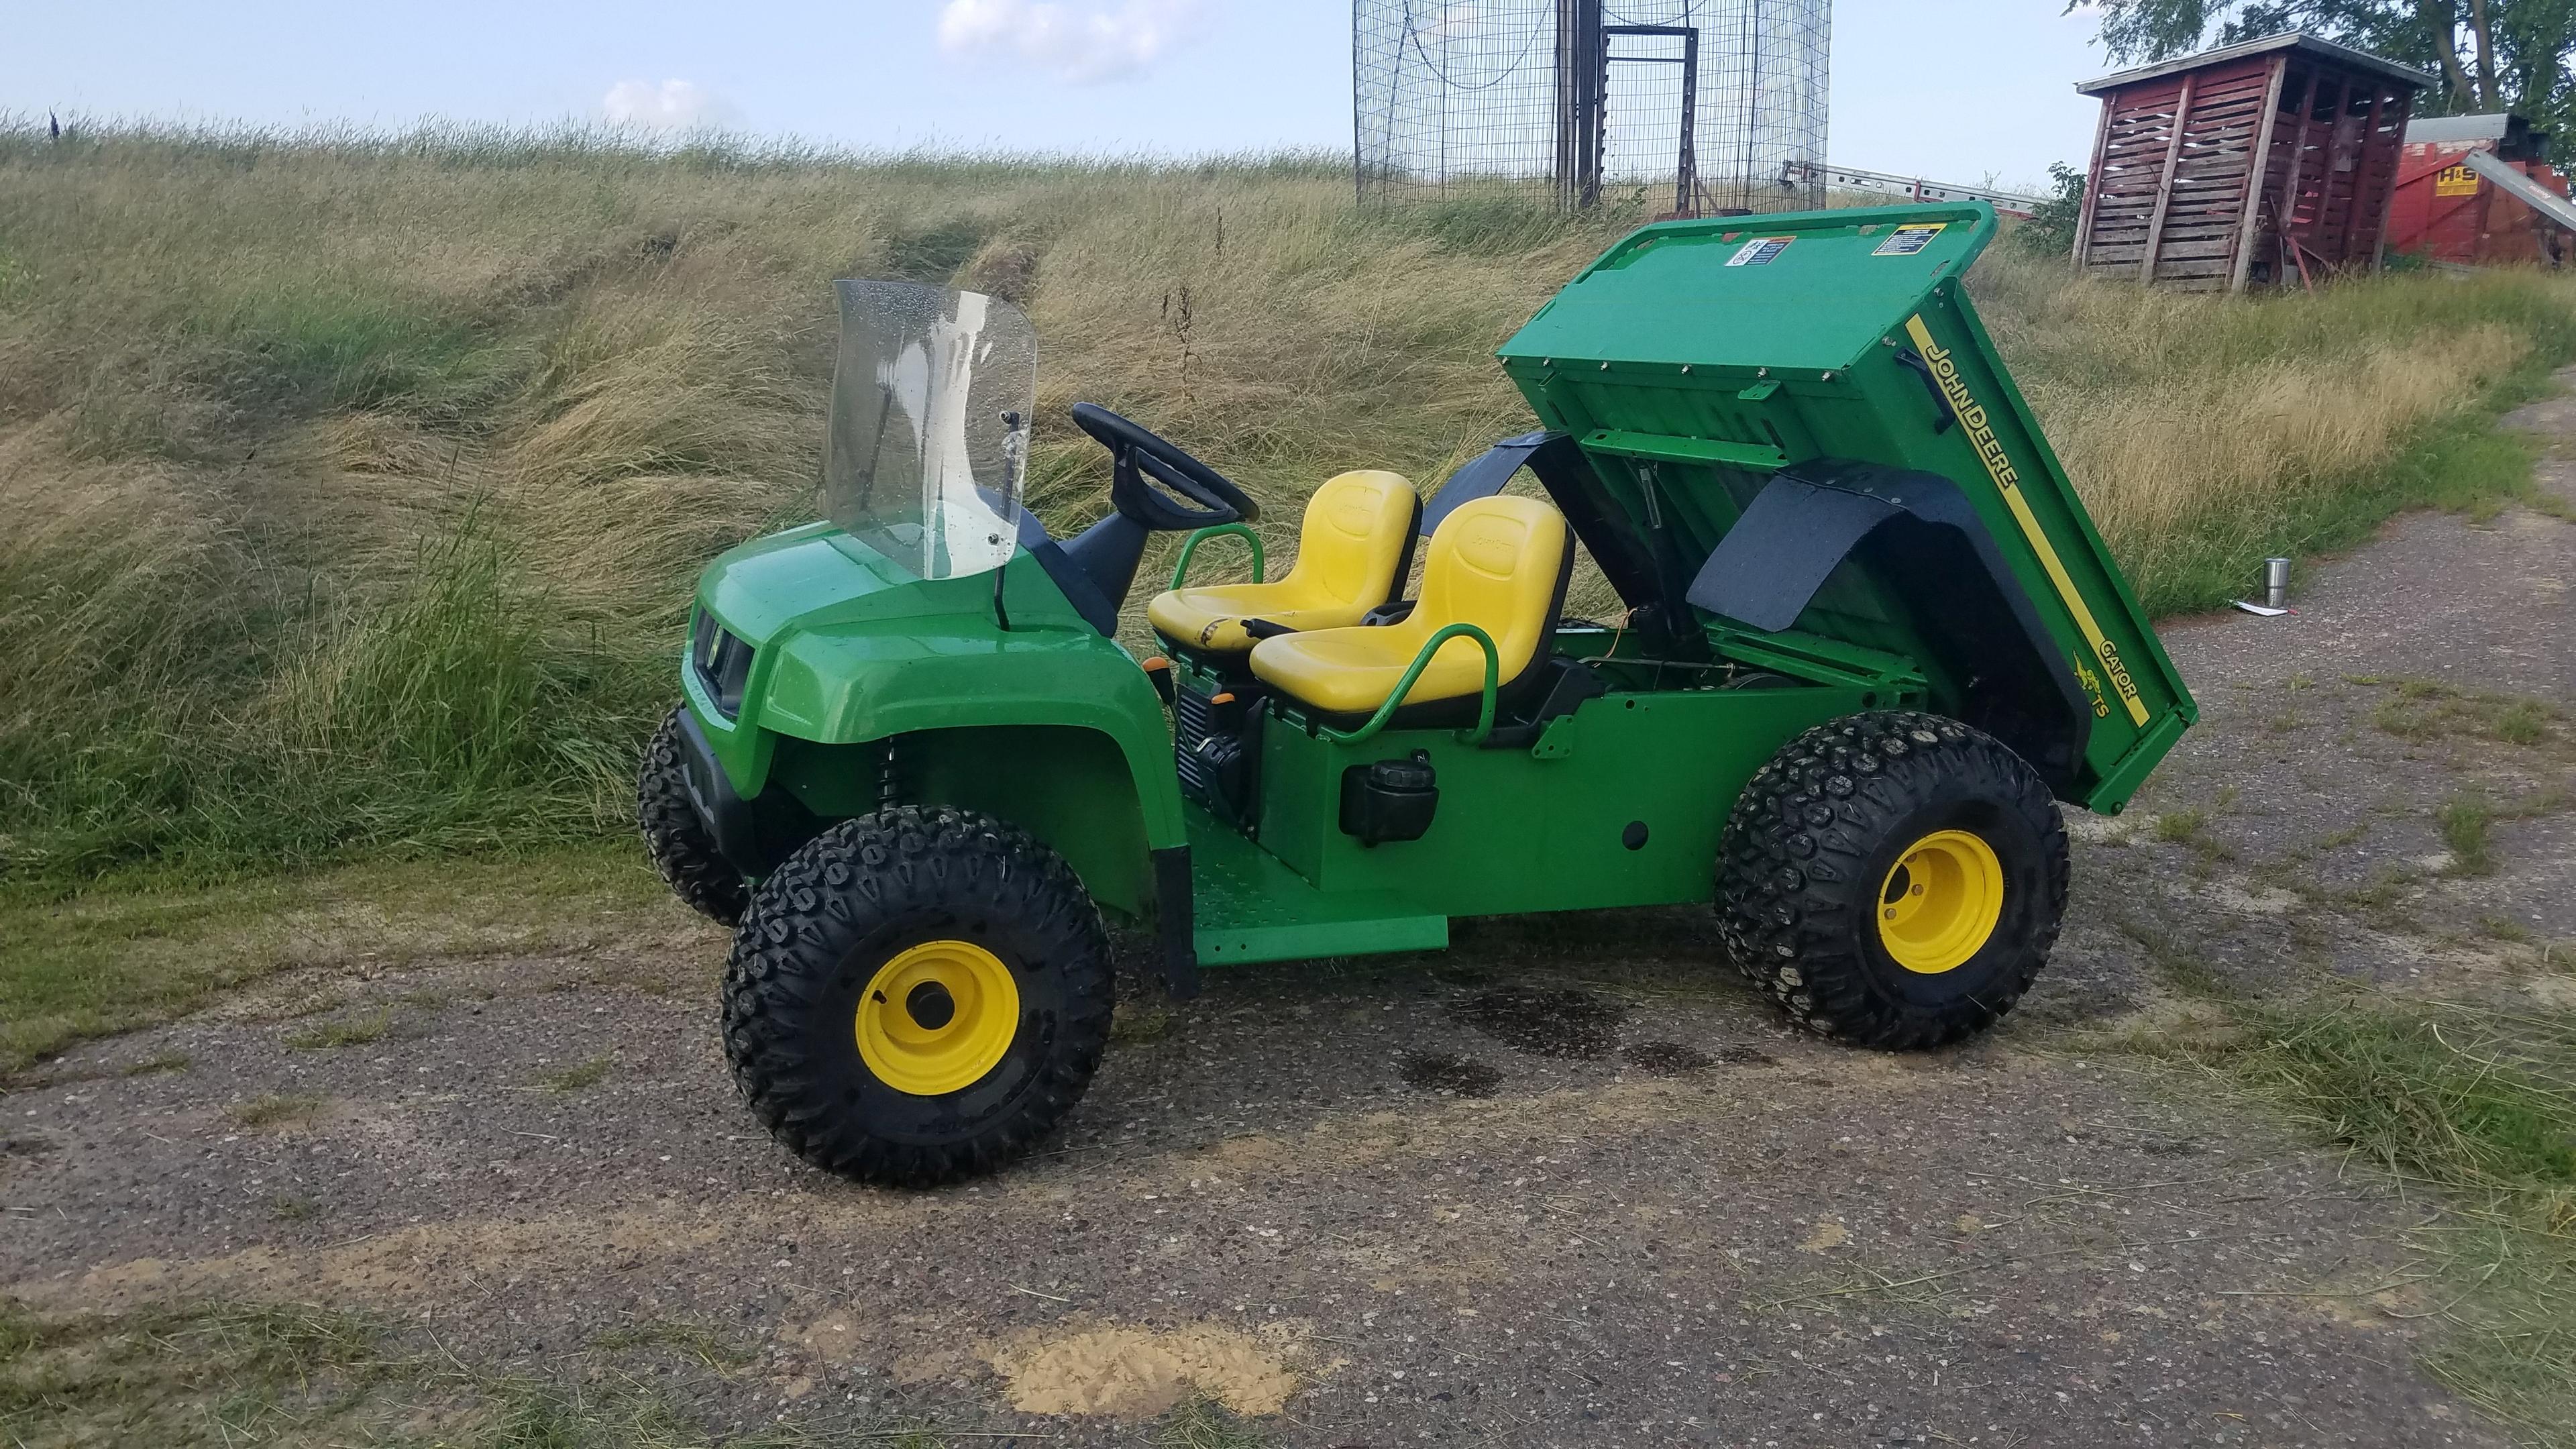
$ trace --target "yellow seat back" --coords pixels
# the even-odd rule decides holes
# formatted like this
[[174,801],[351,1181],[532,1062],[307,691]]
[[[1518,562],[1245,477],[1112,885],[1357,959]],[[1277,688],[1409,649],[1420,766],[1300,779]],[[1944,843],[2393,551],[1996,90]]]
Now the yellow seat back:
[[[1356,612],[1345,622],[1356,623],[1358,616],[1398,595],[1405,581],[1394,576],[1418,521],[1417,495],[1407,478],[1385,470],[1354,470],[1329,479],[1310,500],[1301,524],[1299,553],[1279,587],[1306,593],[1313,601],[1301,606],[1313,612],[1321,601]],[[1305,627],[1333,627],[1337,625],[1311,624]]]
[[1528,668],[1551,628],[1568,547],[1568,527],[1552,505],[1530,498],[1499,496],[1463,504],[1441,523],[1429,544],[1418,607],[1406,622],[1417,648],[1442,626],[1462,622],[1480,627],[1498,647],[1501,681],[1512,681]]
[[1304,513],[1297,556],[1287,574],[1269,583],[1185,587],[1159,594],[1148,607],[1148,619],[1161,634],[1181,645],[1208,650],[1241,652],[1254,644],[1241,621],[1255,618],[1299,630],[1355,626],[1366,612],[1397,596],[1404,581],[1399,575],[1419,521],[1418,498],[1404,476],[1383,470],[1355,470],[1335,476],[1316,490]]
[[[1393,626],[1338,628],[1263,639],[1249,659],[1255,674],[1310,705],[1340,713],[1370,713],[1383,704],[1405,670],[1435,632],[1451,623],[1472,623],[1494,641],[1499,659],[1498,680],[1506,686],[1521,678],[1537,660],[1551,633],[1570,556],[1569,530],[1554,507],[1535,499],[1501,496],[1464,503],[1442,522],[1429,543],[1419,603],[1408,618]],[[1406,706],[1475,696],[1482,691],[1485,655],[1473,640],[1459,637],[1444,644],[1403,700]]]

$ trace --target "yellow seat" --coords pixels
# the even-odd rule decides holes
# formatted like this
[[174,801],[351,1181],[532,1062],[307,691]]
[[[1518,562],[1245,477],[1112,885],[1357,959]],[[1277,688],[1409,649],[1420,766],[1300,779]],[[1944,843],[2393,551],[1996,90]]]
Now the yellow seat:
[[[1336,713],[1370,714],[1381,706],[1432,635],[1451,623],[1471,623],[1491,637],[1499,656],[1498,680],[1506,687],[1531,668],[1551,634],[1571,556],[1569,530],[1554,507],[1530,498],[1499,496],[1462,504],[1442,522],[1430,540],[1419,602],[1409,617],[1393,626],[1339,628],[1274,637],[1257,643],[1249,659],[1254,674],[1307,704]],[[1486,656],[1474,640],[1459,636],[1443,644],[1402,702],[1408,706],[1481,695]]]
[[1404,476],[1383,470],[1356,470],[1331,478],[1316,491],[1304,514],[1297,557],[1287,574],[1273,582],[1181,588],[1159,594],[1149,606],[1148,619],[1157,631],[1180,646],[1235,654],[1251,649],[1256,641],[1243,622],[1253,618],[1296,630],[1355,626],[1366,612],[1395,598],[1404,583],[1401,574],[1419,518],[1418,496]]

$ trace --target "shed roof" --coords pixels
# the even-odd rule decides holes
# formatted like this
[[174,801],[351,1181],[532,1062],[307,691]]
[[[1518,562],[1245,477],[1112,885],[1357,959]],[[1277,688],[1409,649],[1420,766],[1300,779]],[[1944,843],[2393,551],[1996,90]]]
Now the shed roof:
[[2440,83],[2434,75],[2304,32],[2287,33],[2246,41],[2111,74],[2076,84],[2080,94],[2095,95],[2145,81],[2240,59],[2282,51],[2296,51],[2354,69],[2370,71],[2416,89],[2428,89]]
[[2483,115],[2410,118],[2405,138],[2409,143],[2498,139],[2508,135],[2514,128],[2517,118],[2507,112]]

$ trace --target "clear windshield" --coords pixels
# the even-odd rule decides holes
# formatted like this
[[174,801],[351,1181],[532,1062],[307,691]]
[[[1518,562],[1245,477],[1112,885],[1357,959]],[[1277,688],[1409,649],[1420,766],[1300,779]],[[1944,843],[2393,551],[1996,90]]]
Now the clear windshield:
[[842,320],[825,471],[826,513],[833,523],[922,578],[948,578],[985,572],[1006,563],[1015,551],[1035,379],[1036,345],[1032,326],[1018,307],[985,295],[912,282],[837,281]]

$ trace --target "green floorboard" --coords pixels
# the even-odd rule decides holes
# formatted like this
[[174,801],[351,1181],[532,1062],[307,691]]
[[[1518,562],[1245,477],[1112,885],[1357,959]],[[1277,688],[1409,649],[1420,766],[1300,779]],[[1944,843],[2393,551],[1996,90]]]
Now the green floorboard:
[[1189,805],[1189,828],[1195,891],[1195,943],[1202,966],[1444,948],[1448,943],[1448,919],[1384,890],[1324,892],[1227,825]]

